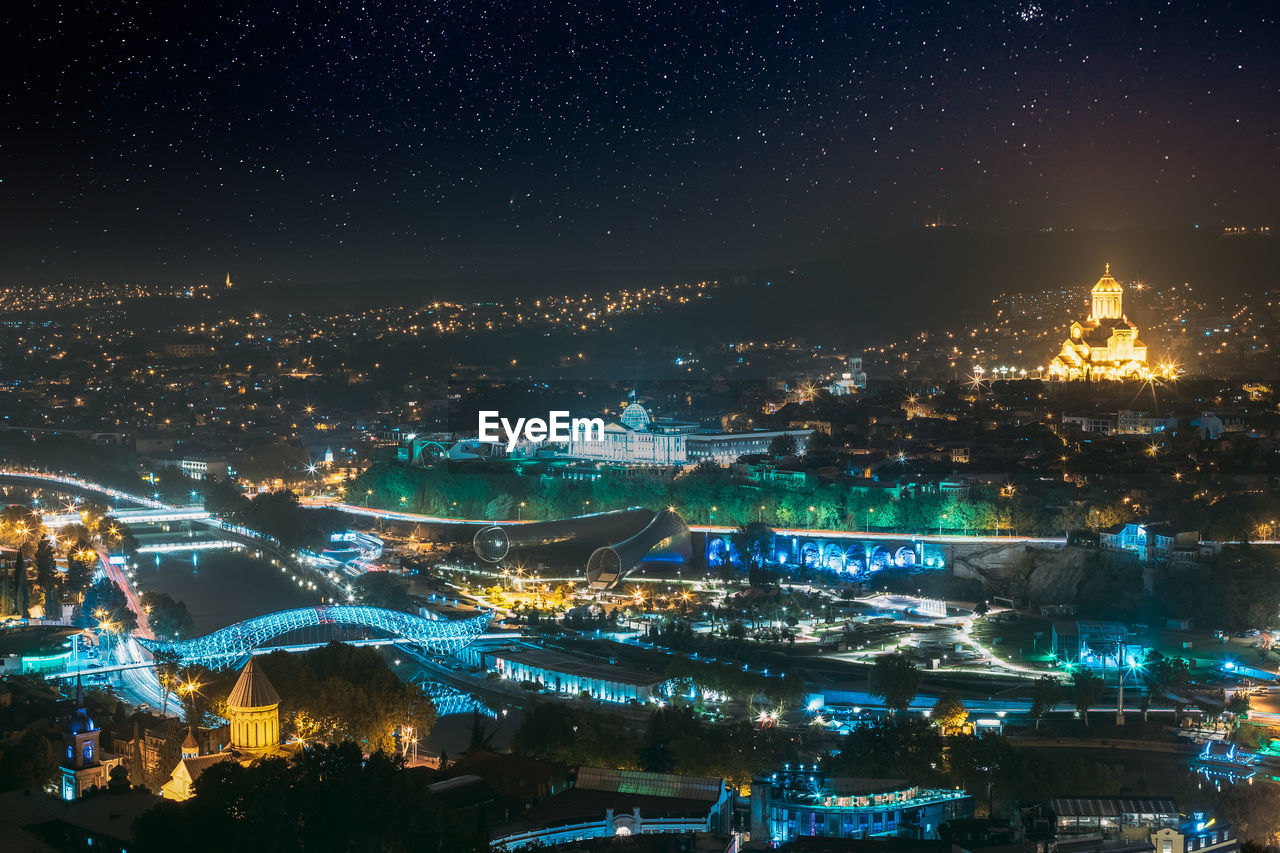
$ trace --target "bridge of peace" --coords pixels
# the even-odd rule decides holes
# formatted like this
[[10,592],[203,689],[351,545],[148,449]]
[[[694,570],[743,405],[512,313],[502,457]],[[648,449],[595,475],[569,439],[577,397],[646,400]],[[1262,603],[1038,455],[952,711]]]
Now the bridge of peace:
[[[268,648],[287,648],[293,650],[318,646],[339,638],[351,644],[380,645],[390,642],[408,644],[436,654],[452,654],[459,651],[483,633],[492,620],[493,612],[487,611],[466,619],[431,619],[401,611],[360,605],[335,605],[299,608],[263,615],[228,626],[203,636],[179,641],[169,641],[138,636],[138,643],[156,655],[171,656],[183,664],[199,662],[215,668],[234,667],[256,653]],[[343,628],[355,628],[366,637],[341,637],[336,633]]]

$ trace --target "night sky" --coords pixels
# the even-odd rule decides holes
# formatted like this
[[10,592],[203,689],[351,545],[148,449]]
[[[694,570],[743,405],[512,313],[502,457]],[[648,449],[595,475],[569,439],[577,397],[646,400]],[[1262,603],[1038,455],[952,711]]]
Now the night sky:
[[1280,3],[958,1],[950,3],[578,2],[357,2],[47,0],[0,6],[3,112],[0,118],[0,280],[112,279],[217,282],[227,270],[241,282],[417,277],[512,269],[709,267],[785,263],[834,254],[863,240],[937,219],[978,228],[1095,228],[1272,223],[1280,190]]

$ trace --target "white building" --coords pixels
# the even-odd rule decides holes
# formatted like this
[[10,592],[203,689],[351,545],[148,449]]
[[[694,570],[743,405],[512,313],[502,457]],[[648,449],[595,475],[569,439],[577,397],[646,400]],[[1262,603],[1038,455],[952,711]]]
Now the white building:
[[225,458],[205,456],[193,456],[180,459],[178,466],[185,475],[194,480],[202,480],[210,478],[228,478],[233,472]]
[[725,464],[735,461],[741,456],[768,452],[771,442],[780,435],[795,436],[798,454],[803,454],[806,442],[813,430],[762,430],[729,433],[704,431],[697,423],[652,418],[643,406],[634,403],[628,405],[617,422],[605,424],[603,441],[587,440],[586,433],[569,443],[566,456],[580,459],[631,465],[681,466],[707,460]]
[[479,653],[485,667],[500,674],[503,678],[519,682],[533,682],[557,693],[576,697],[585,693],[602,702],[631,703],[644,704],[659,698],[668,679],[664,675],[615,664],[594,661],[548,649],[517,646]]
[[692,463],[709,460],[724,464],[735,462],[741,456],[767,453],[774,439],[788,434],[796,439],[796,455],[804,455],[807,440],[814,430],[808,429],[762,430],[734,433],[702,433],[689,435],[686,446],[688,460]]
[[602,441],[588,440],[585,432],[569,442],[567,455],[574,458],[634,465],[684,465],[687,460],[687,438],[692,425],[672,423],[668,424],[656,424],[643,406],[633,403],[626,407],[619,421],[606,424]]
[[865,391],[867,384],[867,376],[863,369],[863,360],[861,356],[848,358],[848,370],[842,373],[839,379],[832,383],[829,389],[832,394],[837,396],[846,395],[860,391]]

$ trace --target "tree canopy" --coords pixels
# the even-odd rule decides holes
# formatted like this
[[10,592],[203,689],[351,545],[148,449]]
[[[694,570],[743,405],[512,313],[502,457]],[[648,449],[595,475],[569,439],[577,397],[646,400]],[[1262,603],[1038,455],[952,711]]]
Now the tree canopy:
[[404,769],[401,757],[377,750],[366,758],[360,745],[345,743],[307,748],[291,759],[270,758],[246,767],[230,761],[207,769],[195,783],[195,797],[182,803],[164,802],[139,817],[134,825],[137,850],[170,852],[179,838],[183,848],[197,853],[242,850],[282,853],[298,851],[390,853],[435,850],[481,853],[488,850],[488,839],[474,829],[460,826],[454,813],[434,802],[429,787],[431,777]]
[[185,602],[175,600],[167,593],[148,590],[141,593],[140,600],[147,613],[148,622],[153,632],[158,636],[168,638],[187,638],[193,636],[195,629],[195,622]]
[[946,693],[939,697],[931,712],[931,718],[944,735],[962,730],[968,720],[968,711],[959,697],[952,693]]
[[281,697],[281,727],[284,738],[318,739],[331,742],[350,740],[367,750],[393,750],[396,731],[410,725],[420,738],[435,724],[436,708],[417,688],[401,681],[390,669],[378,650],[335,643],[302,653],[276,652],[257,660]]
[[900,652],[879,656],[872,667],[868,677],[868,689],[871,695],[883,698],[887,707],[894,712],[905,710],[915,697],[919,689],[923,675],[912,661]]
[[352,583],[354,599],[361,604],[395,610],[408,611],[413,608],[413,601],[410,595],[408,582],[399,576],[385,571],[368,571],[362,575]]

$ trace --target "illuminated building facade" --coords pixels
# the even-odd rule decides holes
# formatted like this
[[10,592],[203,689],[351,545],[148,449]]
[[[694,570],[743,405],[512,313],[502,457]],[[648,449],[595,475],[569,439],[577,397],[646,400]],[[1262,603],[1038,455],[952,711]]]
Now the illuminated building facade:
[[1242,846],[1234,826],[1198,811],[1185,816],[1172,799],[1152,797],[1059,797],[1050,799],[1048,806],[1049,828],[1055,837],[1058,848],[1084,851],[1107,850],[1150,850],[1156,853],[1236,853]]
[[1118,665],[1142,659],[1144,652],[1143,645],[1130,636],[1125,623],[1092,621],[1056,621],[1051,624],[1050,647],[1056,660],[1067,666],[1114,671]]
[[1139,338],[1138,328],[1125,317],[1123,310],[1123,286],[1111,275],[1108,263],[1105,272],[1091,290],[1092,310],[1087,320],[1073,322],[1061,350],[1048,367],[1049,378],[1060,381],[1074,381],[1148,379],[1153,375],[1147,363],[1148,348]]
[[833,382],[827,389],[835,396],[841,396],[865,391],[867,384],[867,376],[863,368],[863,360],[861,356],[848,358],[848,370],[841,373],[840,378]]
[[812,429],[756,430],[741,432],[721,432],[704,430],[698,423],[659,418],[655,420],[641,404],[633,403],[626,407],[617,422],[606,424],[600,441],[586,433],[576,434],[564,454],[570,458],[640,466],[681,466],[706,461],[726,465],[745,455],[767,453],[774,439],[788,434],[796,440],[796,454],[803,454]]
[[645,704],[659,698],[668,679],[663,675],[614,664],[599,663],[552,650],[525,646],[509,646],[489,651],[475,649],[470,659],[509,680],[540,685],[559,694],[577,696],[585,693],[602,702]]
[[61,798],[68,801],[80,799],[89,790],[95,788],[106,790],[110,777],[111,770],[120,763],[120,756],[103,753],[100,748],[100,729],[89,716],[81,688],[77,682],[76,707],[68,723],[63,727],[62,736],[65,753],[59,767]]
[[568,448],[567,457],[633,465],[670,466],[683,466],[687,460],[687,437],[697,425],[655,422],[643,406],[633,403],[626,407],[618,422],[606,424],[602,440],[597,440],[586,433],[575,435]]
[[767,839],[776,846],[797,838],[821,836],[839,838],[897,837],[936,840],[940,823],[973,816],[973,798],[961,789],[929,789],[897,780],[830,778],[816,769],[798,765],[755,780],[751,787],[751,839]]
[[280,740],[279,717],[280,698],[251,655],[226,701],[231,743],[223,750],[207,755],[199,755],[199,745],[190,731],[181,748],[181,757],[170,778],[162,787],[161,793],[166,799],[182,801],[193,797],[196,780],[211,766],[231,761],[247,766],[263,758],[291,752],[297,748],[297,744],[281,745]]
[[[611,839],[650,834],[679,835],[688,840],[693,833],[727,833],[732,821],[732,800],[722,778],[578,766],[571,786],[528,807],[513,834],[499,834],[491,839],[494,851],[537,849],[599,838]],[[432,794],[448,803],[450,786],[476,776],[465,776],[432,785]],[[683,841],[680,849],[692,849],[694,845]],[[724,849],[724,841],[714,849]],[[737,849],[736,842],[726,849]],[[645,845],[641,849],[659,849]]]

